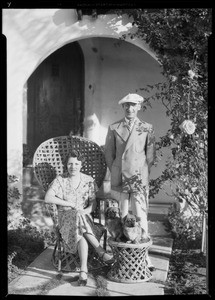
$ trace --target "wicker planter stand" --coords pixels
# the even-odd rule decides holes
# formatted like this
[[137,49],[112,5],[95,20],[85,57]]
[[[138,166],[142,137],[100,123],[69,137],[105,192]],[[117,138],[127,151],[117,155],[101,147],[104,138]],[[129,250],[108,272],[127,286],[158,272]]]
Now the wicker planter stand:
[[148,268],[146,260],[146,250],[152,245],[152,241],[150,239],[148,242],[139,244],[133,244],[116,242],[109,238],[108,243],[112,249],[115,260],[115,262],[111,269],[108,273],[108,278],[113,281],[124,283],[135,283],[144,282],[150,280],[152,276],[152,274]]

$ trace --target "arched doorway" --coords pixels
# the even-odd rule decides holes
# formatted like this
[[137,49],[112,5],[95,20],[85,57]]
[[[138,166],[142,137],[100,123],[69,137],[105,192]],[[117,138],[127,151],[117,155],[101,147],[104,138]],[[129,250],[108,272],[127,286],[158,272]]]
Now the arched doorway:
[[53,53],[43,61],[30,77],[27,83],[27,108],[27,145],[33,152],[40,143],[50,138],[62,135],[69,135],[71,132],[76,135],[83,135],[84,97],[84,60],[81,48],[77,41],[64,46]]

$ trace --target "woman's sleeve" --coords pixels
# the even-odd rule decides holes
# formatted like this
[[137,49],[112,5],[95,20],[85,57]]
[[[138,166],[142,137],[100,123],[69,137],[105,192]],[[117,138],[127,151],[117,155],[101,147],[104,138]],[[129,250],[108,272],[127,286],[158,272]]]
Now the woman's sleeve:
[[55,193],[56,196],[62,199],[63,199],[63,190],[61,181],[59,176],[57,177],[53,180],[49,186],[49,189],[52,189]]

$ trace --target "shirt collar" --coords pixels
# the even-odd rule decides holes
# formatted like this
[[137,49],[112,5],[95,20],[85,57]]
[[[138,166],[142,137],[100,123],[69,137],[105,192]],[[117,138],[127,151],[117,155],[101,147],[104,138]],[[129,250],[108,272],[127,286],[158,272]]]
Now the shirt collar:
[[137,117],[136,117],[132,120],[131,121],[125,117],[124,120],[125,123],[128,124],[129,124],[129,123],[133,125],[136,121],[137,119]]

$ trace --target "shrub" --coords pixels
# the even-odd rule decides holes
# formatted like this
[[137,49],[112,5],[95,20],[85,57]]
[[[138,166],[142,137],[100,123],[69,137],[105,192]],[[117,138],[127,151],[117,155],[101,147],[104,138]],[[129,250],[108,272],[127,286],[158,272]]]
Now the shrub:
[[8,175],[8,185],[7,189],[8,199],[8,204],[7,208],[8,218],[7,220],[8,230],[15,228],[16,228],[23,222],[25,222],[25,218],[23,216],[21,209],[21,203],[20,199],[21,195],[18,189],[15,185],[18,180],[18,179],[16,176],[12,175]]
[[172,196],[178,201],[185,201],[191,206],[198,206],[199,212],[203,214],[207,214],[207,199],[208,193],[207,188],[208,180],[207,176],[208,168],[208,162],[207,158],[208,148],[208,126],[207,122],[208,116],[208,44],[209,38],[212,33],[212,8],[173,8],[161,9],[157,9],[131,9],[122,11],[133,17],[133,23],[136,27],[136,32],[127,34],[132,39],[137,37],[145,41],[155,53],[159,62],[162,66],[162,73],[166,79],[165,82],[140,87],[140,91],[144,91],[145,105],[144,109],[153,100],[160,101],[166,109],[166,115],[171,119],[171,127],[161,139],[157,143],[158,155],[162,156],[162,149],[167,146],[171,151],[171,155],[166,163],[166,167],[161,176],[151,182],[150,196],[153,196],[168,183],[172,190]]
[[8,238],[8,278],[9,282],[15,278],[16,276],[20,274],[21,270],[26,268],[45,248],[54,242],[54,233],[49,231],[48,229],[44,230],[39,230],[34,226],[31,223],[30,219],[24,217],[22,212],[21,205],[20,197],[21,195],[18,189],[14,184],[18,181],[17,177],[12,175],[8,175]]
[[17,253],[16,252],[12,252],[9,256],[8,254],[8,281],[10,282],[14,279],[20,274],[21,274],[21,270],[16,266],[12,262]]
[[191,244],[193,249],[199,249],[201,246],[202,225],[202,221],[199,216],[195,216],[195,215],[187,217],[184,216],[184,213],[177,210],[175,210],[174,205],[173,205],[168,214],[168,218],[169,226],[174,238],[175,238],[175,244],[176,249],[177,247],[186,249],[190,247]]

